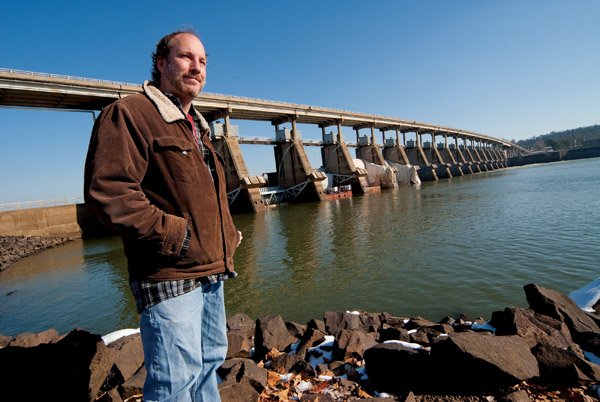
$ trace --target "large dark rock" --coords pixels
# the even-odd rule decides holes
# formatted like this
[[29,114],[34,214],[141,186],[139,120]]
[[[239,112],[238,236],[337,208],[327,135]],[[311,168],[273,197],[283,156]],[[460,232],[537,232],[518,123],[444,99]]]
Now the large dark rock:
[[364,313],[354,314],[356,313],[346,313],[329,311],[324,313],[324,320],[327,333],[336,336],[343,330],[361,330],[366,333],[373,332],[377,332],[381,326],[381,320],[379,316],[374,314]]
[[386,389],[395,390],[399,388],[428,382],[431,360],[428,352],[423,349],[413,349],[405,346],[400,343],[381,343],[365,351],[364,355],[366,371],[369,376],[370,380]]
[[255,362],[249,359],[236,359],[225,360],[223,365],[218,369],[218,373],[223,380],[219,386],[219,390],[222,402],[258,402],[261,392],[267,387],[267,370],[263,368],[258,367]]
[[333,346],[333,359],[336,360],[345,361],[349,359],[355,359],[362,360],[366,350],[378,344],[375,338],[375,333],[366,333],[362,330],[347,330],[343,329],[338,333]]
[[571,346],[573,342],[571,338],[570,333],[566,325],[560,321],[549,316],[537,313],[531,309],[525,309],[514,307],[508,307],[503,311],[497,311],[492,314],[491,325],[496,328],[496,335],[500,336],[505,335],[518,335],[524,339],[531,349],[539,343],[556,346],[562,348],[567,348]]
[[6,395],[22,395],[25,390],[29,390],[33,386],[38,390],[46,395],[54,395],[62,401],[83,401],[94,400],[98,394],[113,364],[114,351],[106,346],[99,335],[94,334],[81,330],[74,330],[57,342],[28,348],[16,347],[7,347],[0,350],[0,378],[3,382],[2,393]]
[[584,350],[593,351],[594,344],[598,344],[598,339],[600,336],[600,329],[594,320],[576,305],[575,302],[566,295],[552,289],[547,289],[533,284],[529,284],[524,287],[527,299],[532,309],[540,314],[549,316],[564,322],[568,327],[574,341],[580,345]]
[[327,332],[325,322],[322,320],[311,319],[307,324],[307,329],[317,329],[322,332],[326,333]]
[[117,387],[119,393],[123,400],[126,400],[136,395],[141,395],[143,392],[143,388],[147,374],[145,366],[142,366],[134,375],[129,378],[122,384]]
[[9,345],[14,339],[14,337],[10,336],[5,336],[7,335],[0,334],[0,348],[3,348]]
[[389,340],[398,340],[402,341],[409,342],[409,336],[407,330],[399,326],[393,326],[386,323],[379,329],[379,337],[378,342],[382,343]]
[[233,382],[219,385],[219,390],[221,402],[258,402],[260,399],[260,392],[258,392],[250,381],[245,379],[239,382]]
[[408,320],[408,321],[404,326],[404,328],[408,330],[417,329],[423,327],[431,327],[437,325],[437,323],[428,320],[420,317],[413,317]]
[[229,359],[238,357],[243,358],[248,358],[252,357],[252,349],[254,346],[253,336],[247,334],[246,330],[229,330],[227,333],[228,348],[226,358]]
[[294,322],[286,322],[286,327],[291,335],[295,337],[299,340],[300,340],[307,329],[307,325],[302,325],[298,323]]
[[118,384],[120,384],[124,382],[134,375],[143,366],[144,360],[143,350],[140,333],[135,334],[118,339],[111,343],[107,346],[114,351],[114,363],[111,370],[114,376],[119,379]]
[[464,388],[496,388],[503,385],[513,385],[521,381],[527,380],[539,376],[539,370],[537,362],[526,342],[518,336],[495,336],[484,333],[463,332],[465,333],[454,333],[433,344],[431,350],[431,356],[438,369],[436,382],[442,384]]
[[294,343],[297,339],[290,334],[282,317],[278,315],[270,315],[257,320],[256,322],[255,341],[255,354],[254,356],[255,360],[262,360],[271,349],[275,349],[279,351],[285,350],[290,344]]
[[532,349],[532,352],[538,361],[540,370],[541,381],[551,384],[572,385],[577,385],[600,381],[600,366],[589,362],[572,351],[567,350],[554,346],[541,344]]
[[312,328],[308,328],[303,335],[297,348],[296,353],[304,358],[309,348],[315,347],[323,342],[325,338],[326,334],[320,330]]
[[46,344],[56,342],[60,339],[60,335],[58,333],[55,329],[49,329],[39,333],[22,333],[16,336],[7,346],[21,347],[25,347],[25,348],[37,346],[41,344]]
[[227,327],[228,349],[226,357],[228,359],[237,357],[246,358],[250,358],[252,354],[252,349],[254,346],[254,339],[256,323],[247,314],[239,313],[227,318]]
[[509,394],[505,396],[504,401],[507,402],[529,402],[533,401],[531,399],[525,390],[517,390],[519,391],[512,392]]
[[250,318],[247,314],[243,313],[239,313],[229,317],[228,316],[226,321],[228,330],[236,330],[245,332],[248,336],[253,336],[255,331],[255,325],[256,325],[255,321]]
[[361,321],[358,315],[349,313],[338,312],[332,311],[328,311],[324,313],[324,321],[327,334],[328,333],[335,336],[342,330],[355,330],[361,328]]
[[273,358],[269,367],[269,369],[278,373],[283,374],[288,373],[294,365],[302,361],[304,361],[303,356],[295,354],[290,354],[285,353]]

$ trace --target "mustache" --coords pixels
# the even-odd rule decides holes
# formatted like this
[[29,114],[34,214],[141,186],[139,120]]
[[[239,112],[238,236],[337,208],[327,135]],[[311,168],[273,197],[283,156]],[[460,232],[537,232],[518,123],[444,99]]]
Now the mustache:
[[186,78],[190,78],[195,80],[202,84],[203,80],[201,75],[195,75],[185,74],[181,77]]

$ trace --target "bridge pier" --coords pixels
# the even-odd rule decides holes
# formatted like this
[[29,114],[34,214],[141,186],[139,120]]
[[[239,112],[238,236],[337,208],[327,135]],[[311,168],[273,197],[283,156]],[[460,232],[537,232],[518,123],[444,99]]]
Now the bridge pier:
[[367,181],[367,171],[356,167],[353,161],[347,146],[344,141],[340,122],[337,122],[337,135],[332,132],[328,133],[325,130],[328,125],[321,125],[323,140],[323,144],[321,150],[323,165],[329,173],[334,174],[334,181],[333,186],[346,185],[351,185],[354,194],[362,194],[370,192]]
[[502,168],[506,168],[507,166],[504,155],[503,154],[496,146],[492,145],[491,152],[492,150],[493,154],[498,162],[499,167]]
[[[462,163],[458,162],[457,161],[452,153],[449,148],[447,134],[444,134],[444,141],[442,144],[441,142],[437,144],[437,150],[438,154],[446,160],[448,161],[448,165],[450,172],[453,177],[460,176],[464,175],[462,168]],[[433,141],[435,144],[435,136]]]
[[359,134],[360,127],[354,127],[356,134],[357,146],[356,151],[356,155],[358,159],[362,159],[375,164],[383,166],[387,166],[381,150],[376,144],[376,141],[373,127],[371,127],[371,137],[363,136],[362,138]]
[[462,171],[464,175],[469,174],[473,174],[474,172],[473,167],[473,163],[467,160],[464,155],[458,144],[457,139],[455,144],[449,144],[449,153],[454,155],[459,162]]
[[437,166],[430,163],[421,145],[420,136],[421,134],[417,133],[416,145],[414,140],[407,141],[406,146],[406,153],[411,164],[417,166],[418,168],[417,172],[421,181],[435,181],[439,179],[436,172]]
[[452,176],[450,171],[449,166],[442,158],[438,151],[435,147],[435,135],[431,133],[431,141],[427,141],[423,142],[421,133],[419,133],[419,141],[422,146],[425,155],[427,159],[435,170],[436,174],[438,178],[451,178]]
[[476,160],[468,145],[467,140],[466,138],[463,138],[463,143],[458,149],[458,150],[470,164],[471,169],[473,173],[479,173],[483,170],[478,160]]
[[490,170],[494,170],[498,169],[498,166],[495,160],[491,155],[488,149],[484,146],[479,145],[481,146],[480,151],[481,149],[481,153],[486,161],[486,162],[490,168]]
[[398,164],[407,165],[411,164],[407,155],[406,151],[405,146],[400,144],[399,135],[399,131],[400,130],[396,129],[396,139],[385,139],[384,130],[381,130],[384,137],[384,147],[383,152],[384,160],[388,160]]
[[447,134],[444,135],[445,141],[445,149],[447,154],[454,164],[458,166],[458,171],[459,169],[462,175],[472,174],[473,173],[469,162],[467,162],[460,150],[458,146],[458,139],[455,135],[454,139],[454,143],[448,143]]
[[238,127],[230,124],[228,115],[225,115],[225,124],[216,123],[212,123],[213,142],[217,151],[222,155],[225,161],[225,170],[229,203],[231,212],[257,212],[264,211],[266,207],[260,194],[260,187],[266,185],[266,180],[261,176],[255,176],[249,175],[247,167],[241,151],[237,137]]
[[429,142],[423,142],[423,148],[425,153],[428,159],[432,162],[432,166],[435,165],[436,174],[438,178],[442,178],[447,179],[452,177],[449,166],[442,158],[438,150],[433,143]]
[[490,170],[490,166],[486,163],[486,161],[478,151],[478,150],[472,140],[471,146],[466,148],[468,153],[472,156],[473,159],[478,165],[480,172],[486,172]]
[[291,132],[287,129],[279,129],[276,124],[276,139],[278,143],[275,145],[274,150],[278,181],[278,185],[284,189],[289,190],[296,187],[295,191],[292,191],[294,197],[291,201],[297,202],[314,201],[321,201],[325,200],[325,190],[323,186],[323,182],[326,178],[326,174],[322,172],[313,171],[301,140],[301,132],[297,129],[295,119],[293,119]]

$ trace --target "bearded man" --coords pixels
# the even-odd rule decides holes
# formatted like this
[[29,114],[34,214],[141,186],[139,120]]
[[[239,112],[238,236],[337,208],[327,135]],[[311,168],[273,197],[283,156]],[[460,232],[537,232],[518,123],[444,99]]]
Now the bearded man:
[[223,158],[212,147],[208,123],[192,106],[192,102],[205,85],[207,59],[204,45],[193,31],[179,31],[167,35],[159,41],[152,56],[152,81],[143,83],[143,93],[128,96],[113,103],[104,109],[96,121],[92,133],[85,165],[84,194],[86,204],[102,221],[119,231],[122,236],[128,264],[129,282],[140,317],[140,328],[147,374],[144,390],[144,401],[219,401],[216,372],[226,357],[227,344],[223,286],[223,281],[236,276],[233,264],[233,255],[242,237],[233,222],[228,206]]

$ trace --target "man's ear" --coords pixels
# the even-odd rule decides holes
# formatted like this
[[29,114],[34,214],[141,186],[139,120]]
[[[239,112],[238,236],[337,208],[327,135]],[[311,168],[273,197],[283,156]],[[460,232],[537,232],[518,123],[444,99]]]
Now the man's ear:
[[162,73],[164,73],[165,67],[165,58],[158,58],[157,61],[157,66],[158,70]]

